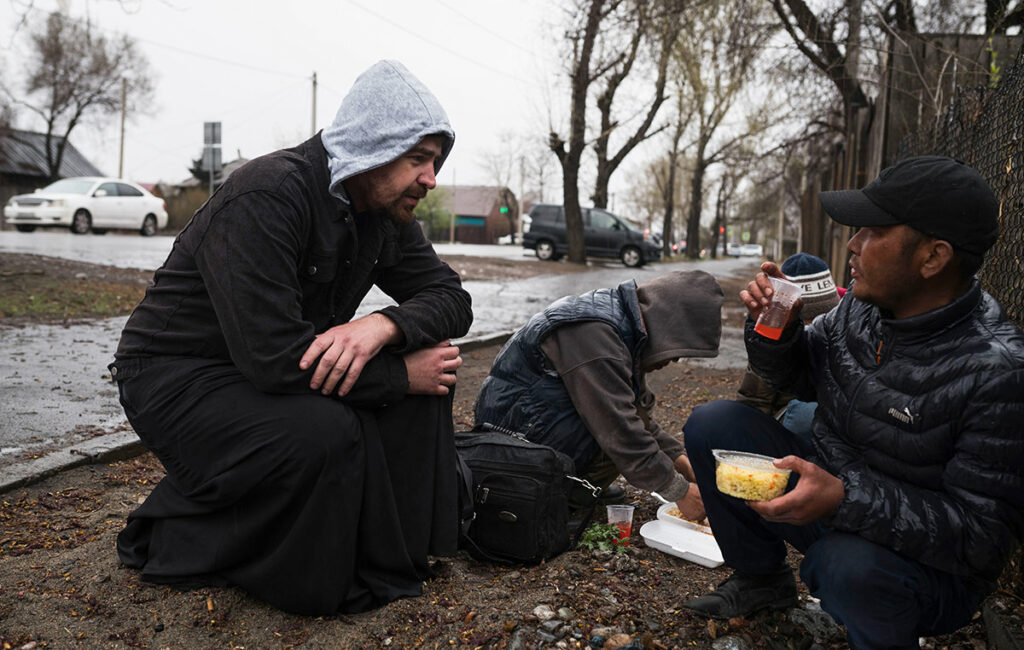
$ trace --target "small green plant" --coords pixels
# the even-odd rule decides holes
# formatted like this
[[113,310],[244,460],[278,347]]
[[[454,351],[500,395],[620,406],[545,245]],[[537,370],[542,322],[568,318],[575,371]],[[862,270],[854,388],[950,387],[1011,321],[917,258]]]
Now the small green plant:
[[986,52],[990,55],[989,74],[989,87],[994,88],[998,85],[1001,75],[1001,66],[997,64],[998,52],[993,47],[992,39],[989,37]]
[[595,550],[619,553],[625,552],[625,544],[620,543],[619,536],[619,528],[613,524],[594,522],[589,525],[582,535],[578,544],[578,548],[586,550]]

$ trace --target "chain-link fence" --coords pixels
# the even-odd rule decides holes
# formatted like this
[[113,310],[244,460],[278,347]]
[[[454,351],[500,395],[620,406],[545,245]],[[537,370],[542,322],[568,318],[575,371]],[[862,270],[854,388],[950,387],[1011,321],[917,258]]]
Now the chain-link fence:
[[948,108],[938,119],[934,127],[904,138],[900,145],[898,157],[928,154],[946,155],[960,160],[976,168],[987,181],[999,199],[1000,209],[1000,238],[988,254],[980,275],[984,288],[997,299],[1018,326],[1024,327],[1024,109],[1024,48],[1020,49],[1013,65],[1001,72],[998,82],[994,87],[966,88],[959,89]]
[[[988,182],[998,198],[1000,206],[1000,238],[988,254],[980,275],[984,286],[1003,306],[1012,320],[1024,328],[1024,109],[1024,48],[1020,49],[1013,65],[1002,73],[996,86],[959,90],[947,110],[932,129],[926,129],[904,139],[900,144],[899,157],[926,154],[941,154],[956,158],[975,167]],[[1017,549],[999,582],[1001,588],[1024,599],[1024,549]]]

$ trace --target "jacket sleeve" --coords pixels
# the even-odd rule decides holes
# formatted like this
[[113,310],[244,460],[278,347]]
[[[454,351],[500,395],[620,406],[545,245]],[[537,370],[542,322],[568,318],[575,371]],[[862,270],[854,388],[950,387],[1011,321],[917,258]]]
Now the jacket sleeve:
[[815,359],[823,358],[826,322],[833,314],[818,317],[809,327],[798,321],[785,330],[778,341],[774,341],[754,332],[755,321],[748,316],[744,328],[744,341],[747,352],[749,368],[770,389],[804,401],[817,401]]
[[549,359],[562,380],[577,412],[591,434],[630,484],[642,489],[664,493],[677,494],[680,499],[688,488],[685,479],[674,470],[673,459],[684,451],[680,442],[668,440],[661,428],[648,429],[638,411],[632,383],[632,355],[609,325],[586,322],[560,327],[542,343],[541,349]]
[[965,427],[958,436],[955,453],[944,469],[941,488],[932,490],[912,485],[878,473],[860,462],[851,464],[839,471],[846,493],[839,507],[824,523],[835,529],[856,533],[936,568],[960,575],[978,575],[993,581],[1024,534],[1024,440],[1020,433],[1020,422],[1024,421],[1024,369],[1001,372],[977,388],[968,411],[960,419]]
[[403,353],[423,348],[444,340],[464,336],[468,331],[473,319],[470,294],[462,288],[460,276],[440,259],[424,236],[420,225],[413,223],[399,228],[399,242],[402,258],[400,263],[383,270],[377,281],[378,286],[399,304],[378,310],[395,322],[404,334],[404,342],[396,348],[396,352]]
[[[252,191],[240,195],[225,203],[211,218],[204,238],[195,251],[194,256],[215,311],[233,363],[261,392],[299,394],[312,392],[309,385],[314,369],[300,370],[298,362],[315,337],[314,324],[303,318],[298,267],[308,228],[303,217],[310,209],[301,203],[301,192]],[[343,399],[359,405],[379,404],[398,400],[404,396],[408,383],[404,363],[378,355],[364,370],[354,390]]]

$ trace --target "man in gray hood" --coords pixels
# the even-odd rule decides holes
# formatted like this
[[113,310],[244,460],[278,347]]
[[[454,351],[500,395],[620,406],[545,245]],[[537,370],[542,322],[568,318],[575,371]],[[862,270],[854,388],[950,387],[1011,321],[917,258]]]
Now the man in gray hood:
[[[403,596],[418,595],[429,570],[427,557],[456,551],[458,528],[451,392],[461,357],[447,341],[467,333],[472,319],[470,300],[455,272],[439,260],[412,215],[418,201],[436,184],[435,176],[455,139],[443,109],[429,91],[398,62],[381,61],[359,76],[328,129],[299,145],[255,159],[234,173],[182,230],[147,293],[126,324],[111,368],[125,412],[141,439],[168,471],[117,538],[119,558],[149,581],[182,586],[236,585],[286,611],[314,615],[364,611]],[[397,303],[353,320],[359,304],[374,284]]]
[[[713,357],[719,352],[723,291],[712,276],[702,271],[676,271],[637,285],[635,281],[560,299],[529,320],[501,349],[478,395],[475,407],[476,426],[488,424],[520,432],[529,440],[556,448],[572,458],[579,474],[598,487],[606,488],[621,474],[634,486],[659,493],[665,498],[676,502],[685,517],[703,519],[703,504],[681,441],[663,430],[650,416],[656,398],[646,385],[646,374],[682,357]],[[581,498],[575,505],[587,505]]]

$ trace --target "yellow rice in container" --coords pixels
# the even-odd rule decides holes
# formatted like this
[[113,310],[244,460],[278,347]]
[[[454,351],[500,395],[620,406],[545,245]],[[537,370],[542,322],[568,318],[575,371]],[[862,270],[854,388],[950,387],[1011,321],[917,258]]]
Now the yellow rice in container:
[[758,501],[770,500],[782,495],[785,491],[791,470],[776,468],[773,464],[773,458],[744,452],[736,452],[724,450],[712,450],[716,460],[716,484],[720,492],[745,500]]

